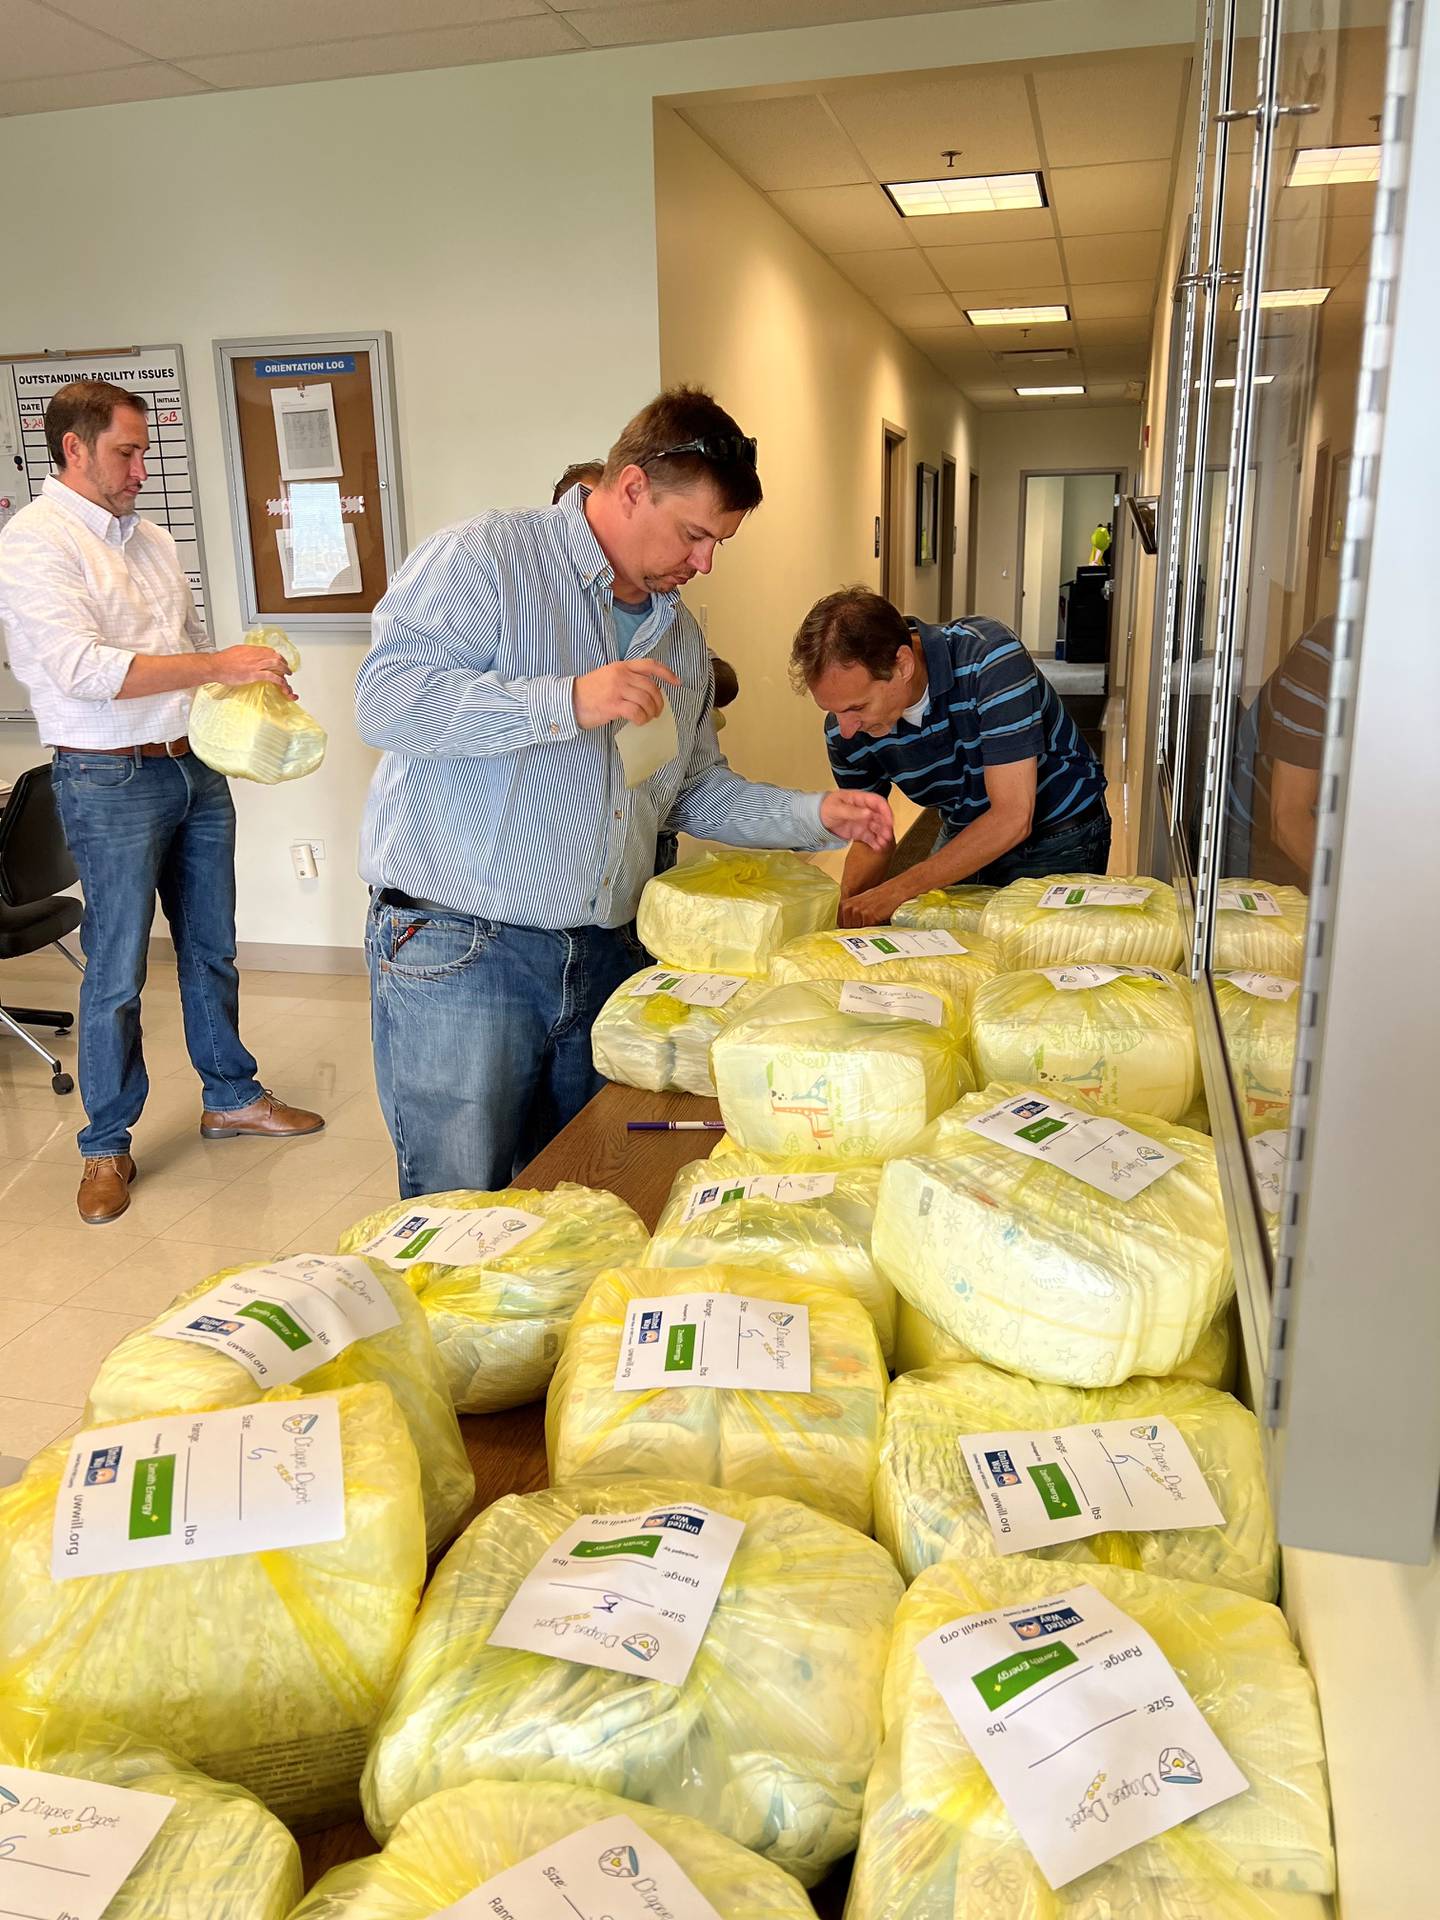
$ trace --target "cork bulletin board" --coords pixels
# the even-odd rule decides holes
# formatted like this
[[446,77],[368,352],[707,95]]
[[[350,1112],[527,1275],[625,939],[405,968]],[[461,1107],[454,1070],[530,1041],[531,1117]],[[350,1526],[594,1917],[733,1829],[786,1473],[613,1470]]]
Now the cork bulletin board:
[[294,630],[363,628],[404,554],[404,544],[388,333],[216,342],[216,354],[242,609],[247,625],[270,620]]

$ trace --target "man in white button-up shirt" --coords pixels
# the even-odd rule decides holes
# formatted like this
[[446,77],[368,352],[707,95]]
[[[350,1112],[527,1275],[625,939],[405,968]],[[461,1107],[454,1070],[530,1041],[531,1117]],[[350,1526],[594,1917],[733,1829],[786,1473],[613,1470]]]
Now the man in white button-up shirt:
[[204,1088],[201,1134],[214,1140],[243,1134],[290,1135],[319,1131],[321,1117],[277,1102],[256,1080],[256,1063],[239,1038],[235,941],[234,812],[226,781],[191,754],[185,737],[192,691],[203,682],[267,682],[289,691],[283,658],[273,650],[240,645],[216,652],[200,624],[170,533],[135,514],[149,440],[144,400],[103,382],[77,381],[57,391],[45,413],[47,442],[56,473],[0,534],[0,609],[12,668],[27,689],[43,743],[54,749],[53,783],[60,816],[86,895],[81,937],[88,964],[80,995],[79,1077],[88,1122],[78,1138],[85,1165],[77,1204],[86,1223],[107,1223],[125,1211],[135,1170],[129,1144],[148,1091],[140,1038],[140,996],[157,893],[174,938],[187,1045]]

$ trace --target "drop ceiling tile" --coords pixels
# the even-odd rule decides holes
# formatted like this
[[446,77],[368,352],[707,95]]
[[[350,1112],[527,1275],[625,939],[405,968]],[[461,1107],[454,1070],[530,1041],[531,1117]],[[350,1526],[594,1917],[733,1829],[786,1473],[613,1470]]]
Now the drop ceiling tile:
[[158,61],[94,73],[0,82],[0,117],[73,109],[196,94],[210,90],[203,81],[181,73]]
[[1076,333],[1072,323],[1050,323],[1028,328],[996,325],[973,329],[975,335],[991,354],[1025,349],[1072,347],[1076,345]]
[[873,83],[827,89],[827,101],[878,179],[890,181],[935,177],[947,170],[943,150],[959,150],[954,169],[957,174],[997,173],[1038,167],[1040,163],[1023,75],[962,69],[911,81],[878,78]]
[[1155,285],[1153,279],[1076,286],[1072,290],[1072,311],[1077,322],[1082,324],[1089,321],[1119,318],[1147,318],[1153,314],[1155,303]]
[[864,183],[869,175],[845,136],[840,133],[816,97],[801,95],[783,98],[720,102],[684,108],[684,117],[742,173],[764,191]]
[[1183,107],[1184,83],[1188,75],[1189,55],[1177,49],[1174,53],[1113,58],[1101,61],[1038,66],[1033,81],[1049,163],[1056,168],[1128,160],[1169,160],[1175,148]]
[[1169,199],[1171,167],[1167,160],[1052,169],[1046,177],[1058,229],[1064,237],[1164,228]]
[[122,41],[114,31],[99,33],[30,0],[0,0],[0,77],[7,83],[45,77],[98,71],[140,64],[140,51]]
[[1143,379],[1147,377],[1149,362],[1148,350],[1142,346],[1124,348],[1112,347],[1084,348],[1081,352],[1081,363],[1086,381]]
[[576,51],[575,43],[556,16],[548,14],[483,25],[377,36],[320,45],[192,58],[180,62],[184,70],[220,88],[263,87],[385,73],[412,71]]
[[[1358,261],[1366,258],[1371,240],[1374,221],[1368,216],[1335,217],[1319,224],[1308,221],[1288,221],[1271,229],[1267,244],[1266,277],[1270,283],[1297,284],[1334,283]],[[1312,272],[1318,267],[1320,280],[1292,278],[1303,268]]]
[[1087,348],[1094,346],[1144,346],[1147,350],[1153,329],[1150,317],[1133,316],[1129,317],[1093,317],[1078,326],[1082,345]]
[[223,53],[272,50],[294,45],[345,41],[369,35],[393,35],[400,23],[409,31],[465,26],[548,13],[544,0],[405,0],[402,22],[393,0],[305,0],[301,8],[292,0],[243,0],[243,4],[197,4],[195,0],[46,0],[54,10],[115,35],[153,55],[170,60]]
[[[963,308],[990,308],[1028,306],[1043,304],[1069,304],[1069,292],[1061,282],[1040,284],[1028,282],[1019,286],[1013,285],[978,290],[967,288],[950,288],[958,305]],[[1058,322],[1035,323],[1046,334],[1053,332]]]
[[991,288],[1060,283],[1064,277],[1058,247],[1053,239],[992,245],[926,248],[926,255],[945,286],[977,293]]
[[909,335],[916,328],[931,328],[955,316],[957,309],[948,293],[888,296],[876,292],[870,296],[882,313]]
[[902,246],[887,250],[835,254],[833,263],[858,287],[872,295],[944,295],[941,283],[923,253],[911,247]]
[[1073,285],[1146,278],[1153,279],[1158,269],[1164,236],[1160,231],[1148,232],[1113,232],[1109,234],[1067,238],[1064,243],[1065,274]]
[[954,0],[551,0],[557,10],[594,46],[650,43],[956,10]]
[[1272,221],[1287,222],[1303,219],[1344,218],[1358,217],[1368,221],[1373,220],[1376,183],[1345,183],[1330,187],[1282,187],[1289,164],[1288,157],[1279,171],[1282,188],[1272,196]]
[[777,209],[824,252],[838,254],[897,248],[910,244],[903,221],[878,187],[857,185],[776,192],[770,196]]

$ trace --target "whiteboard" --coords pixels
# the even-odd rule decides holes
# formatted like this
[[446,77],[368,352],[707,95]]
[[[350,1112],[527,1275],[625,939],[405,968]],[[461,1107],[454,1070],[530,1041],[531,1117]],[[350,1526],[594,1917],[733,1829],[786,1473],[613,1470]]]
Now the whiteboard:
[[[39,495],[51,468],[44,435],[44,409],[61,386],[78,379],[101,379],[141,395],[148,404],[150,441],[145,490],[136,498],[136,512],[170,531],[202,622],[207,622],[208,588],[182,348],[172,345],[85,354],[58,354],[0,360],[0,502],[0,524]],[[0,651],[0,721],[30,719],[24,694]]]

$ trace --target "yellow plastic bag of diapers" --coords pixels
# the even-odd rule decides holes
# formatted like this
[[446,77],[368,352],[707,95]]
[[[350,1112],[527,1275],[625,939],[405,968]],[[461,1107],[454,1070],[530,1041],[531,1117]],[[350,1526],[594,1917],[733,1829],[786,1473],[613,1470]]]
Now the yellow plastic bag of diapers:
[[1106,876],[1074,874],[1016,880],[995,893],[982,914],[981,933],[997,945],[1005,971],[1068,966],[1081,962],[1174,968],[1182,958],[1182,932],[1174,891],[1168,884],[1148,876]]
[[[246,1786],[291,1827],[349,1817],[368,1737],[411,1627],[425,1572],[425,1531],[415,1447],[389,1388],[369,1383],[328,1394],[82,1432],[35,1457],[18,1483],[0,1492],[0,1693],[24,1704],[101,1715],[172,1750],[213,1777]],[[337,1515],[332,1462],[338,1452],[344,1494]],[[306,1543],[278,1545],[300,1530]]]
[[892,923],[895,927],[947,931],[961,936],[980,933],[983,910],[995,891],[993,887],[970,884],[960,884],[952,887],[929,890],[901,904],[892,915]]
[[761,984],[737,974],[690,973],[654,966],[628,978],[605,1003],[591,1030],[594,1068],[613,1082],[653,1091],[679,1090],[706,1097],[715,1096],[708,1053],[713,1040],[757,1001],[764,990]]
[[1298,980],[1246,969],[1213,975],[1216,1002],[1232,1077],[1241,1097],[1241,1112],[1246,1133],[1252,1134],[1288,1126],[1297,1032],[1300,987]]
[[1168,1375],[1187,1358],[1235,1286],[1211,1140],[1146,1116],[1101,1116],[1077,1095],[1062,1101],[1035,1090],[994,1085],[957,1103],[907,1154],[884,1168],[873,1238],[876,1259],[902,1295],[986,1363],[1060,1385],[1113,1386],[1137,1373]]
[[817,1174],[808,1160],[778,1160],[762,1155],[736,1153],[721,1170],[708,1160],[693,1162],[678,1173],[643,1262],[648,1267],[676,1269],[712,1265],[767,1268],[855,1298],[871,1316],[888,1366],[894,1343],[896,1300],[894,1288],[874,1264],[870,1243],[879,1185],[878,1167],[854,1166]]
[[[327,732],[298,702],[287,697],[280,688],[264,682],[236,685],[206,682],[197,689],[192,700],[187,732],[192,749],[205,764],[227,776],[270,785],[301,778],[317,770],[326,755]],[[300,666],[299,651],[280,628],[268,627],[249,630],[242,644],[269,647],[281,654],[291,672]]]
[[748,1151],[813,1159],[818,1165],[879,1161],[904,1150],[971,1082],[961,1034],[948,998],[938,989],[827,979],[772,987],[744,1018],[726,1029],[712,1046],[711,1067],[728,1135]]
[[672,968],[763,977],[778,947],[807,933],[837,924],[840,887],[821,868],[791,852],[739,851],[704,854],[648,881],[642,894],[637,917],[637,936],[659,962]]
[[962,940],[951,932],[878,926],[812,934],[787,944],[775,956],[768,976],[775,986],[803,980],[836,979],[856,981],[877,987],[894,984],[936,988],[943,993],[953,1010],[951,1022],[968,1038],[972,1002],[977,989],[998,972],[998,954],[993,944],[974,933]]
[[1222,879],[1216,894],[1212,967],[1218,970],[1249,969],[1299,981],[1303,972],[1308,906],[1307,896],[1295,887],[1245,879]]
[[980,987],[972,1007],[971,1048],[979,1083],[1034,1083],[1066,1097],[1071,1090],[1087,1096],[1105,1111],[1143,1113],[1182,1124],[1201,1082],[1189,983],[1181,975],[1156,968],[1083,964],[1002,974]]
[[[438,1791],[477,1780],[542,1781],[610,1793],[701,1821],[810,1885],[855,1846],[864,1784],[878,1743],[880,1688],[894,1611],[903,1585],[884,1550],[856,1532],[789,1500],[751,1498],[665,1476],[506,1497],[487,1509],[455,1544],[435,1574],[374,1740],[362,1789],[368,1825],[383,1841],[406,1812]],[[682,1647],[669,1682],[650,1674],[655,1651],[674,1658],[673,1629],[659,1622],[630,1647],[603,1648],[594,1631],[569,1633],[570,1618],[554,1622],[541,1653],[503,1644],[500,1622],[527,1576],[544,1573],[556,1543],[589,1545],[585,1522],[591,1516],[630,1522],[644,1534],[686,1538],[700,1608],[714,1600],[686,1669]],[[606,1617],[580,1595],[577,1624]]]
[[[588,1788],[539,1781],[520,1783],[481,1780],[433,1795],[404,1815],[383,1852],[331,1869],[294,1912],[293,1920],[429,1920],[525,1862],[533,1862],[536,1892],[545,1890],[545,1863],[534,1857],[571,1843],[555,1863],[569,1884],[594,1863],[636,1891],[628,1902],[636,1912],[678,1912],[667,1903],[685,1893],[674,1867],[725,1920],[814,1920],[814,1910],[798,1882],[779,1868],[683,1813],[670,1813]],[[499,1911],[478,1900],[473,1911]],[[655,1849],[662,1849],[672,1866],[656,1857]],[[626,1839],[630,1829],[638,1829],[639,1840]]]
[[[977,1356],[904,1298],[897,1295],[896,1328],[893,1370],[898,1375],[926,1368],[948,1361],[973,1362]],[[1189,1381],[1207,1387],[1228,1391],[1235,1385],[1238,1356],[1233,1300],[1219,1311],[1188,1358],[1162,1378]]]
[[474,1479],[425,1313],[401,1277],[365,1260],[301,1254],[259,1266],[228,1268],[186,1292],[148,1326],[126,1336],[102,1363],[85,1408],[85,1426],[111,1425],[151,1415],[238,1406],[261,1400],[269,1386],[292,1385],[302,1393],[323,1392],[375,1380],[390,1388],[419,1454],[429,1552],[438,1551],[456,1532],[474,1500]]
[[1224,1524],[1128,1531],[1114,1530],[1028,1549],[1029,1556],[1070,1568],[1099,1562],[1167,1577],[1219,1585],[1268,1601],[1277,1594],[1278,1558],[1257,1422],[1233,1397],[1181,1380],[1137,1379],[1117,1387],[1085,1390],[1041,1384],[976,1363],[948,1363],[898,1378],[890,1387],[876,1488],[876,1534],[909,1580],[941,1558],[958,1555],[975,1559],[1000,1558],[987,1515],[965,1460],[962,1436],[1025,1432],[1046,1438],[1060,1429],[1114,1422],[1127,1423],[1121,1439],[1106,1442],[1111,1457],[1129,1453],[1131,1464],[1113,1469],[1122,1482],[1170,1469],[1152,1423],[1168,1420],[1191,1453],[1224,1518]]
[[546,1437],[551,1483],[608,1482],[662,1471],[750,1495],[782,1494],[867,1532],[887,1377],[872,1321],[857,1301],[773,1270],[711,1266],[675,1271],[634,1267],[600,1275],[579,1309],[547,1400]]
[[[899,1609],[885,1685],[885,1744],[871,1777],[859,1852],[846,1911],[850,1920],[1094,1920],[1328,1920],[1335,1880],[1322,1733],[1312,1682],[1278,1608],[1221,1588],[1107,1566],[1069,1568],[1017,1555],[1009,1560],[947,1560],[919,1575]],[[1030,1608],[1073,1590],[1074,1636],[1109,1603],[1150,1636],[1247,1784],[1244,1790],[1121,1852],[1053,1890],[919,1655],[919,1644],[959,1621],[1000,1608]],[[1098,1798],[1107,1814],[1119,1790],[1186,1795],[1199,1768],[1184,1747],[1168,1748],[1157,1730],[1150,1766],[1121,1776],[1100,1761],[1076,1805]],[[1060,1635],[1042,1642],[1049,1649],[1068,1645]]]
[[613,1194],[565,1182],[552,1190],[454,1191],[390,1205],[360,1220],[340,1239],[340,1253],[363,1253],[403,1274],[425,1310],[453,1404],[460,1413],[492,1412],[523,1404],[545,1393],[574,1311],[596,1273],[612,1265],[639,1260],[650,1237],[637,1214]]

